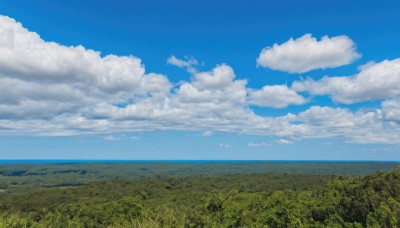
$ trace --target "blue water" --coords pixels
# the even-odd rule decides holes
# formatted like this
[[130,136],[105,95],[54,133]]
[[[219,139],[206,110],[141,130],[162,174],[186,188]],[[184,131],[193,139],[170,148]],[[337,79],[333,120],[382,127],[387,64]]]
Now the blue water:
[[400,161],[385,161],[363,160],[0,160],[0,164],[54,164],[87,163],[155,163],[159,162],[172,163],[202,164],[203,163],[249,163],[254,162],[261,163],[259,162],[276,163],[328,163],[336,162],[340,163],[357,162],[400,162]]

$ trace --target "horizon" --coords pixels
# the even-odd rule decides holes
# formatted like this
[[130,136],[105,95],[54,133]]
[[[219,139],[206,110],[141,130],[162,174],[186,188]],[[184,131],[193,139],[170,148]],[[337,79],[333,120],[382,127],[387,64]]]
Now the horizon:
[[287,0],[280,2],[251,0],[245,3],[238,1],[207,1],[189,3],[182,0],[137,2],[118,0],[112,3],[105,1],[80,1],[57,2],[46,0],[31,2],[18,0],[0,2],[0,161],[56,160],[97,161],[342,161],[400,162],[400,23],[400,2],[392,0],[380,2],[366,1],[349,3],[343,0],[314,2],[309,0],[301,2]]
[[17,160],[13,159],[2,159],[0,162],[1,165],[20,165],[49,164],[99,164],[103,163],[107,164],[124,163],[164,163],[187,164],[201,164],[214,163],[218,164],[227,163],[399,163],[400,165],[400,160],[396,161],[397,160],[107,160],[103,159],[99,160],[93,159],[88,160],[86,159],[21,159]]

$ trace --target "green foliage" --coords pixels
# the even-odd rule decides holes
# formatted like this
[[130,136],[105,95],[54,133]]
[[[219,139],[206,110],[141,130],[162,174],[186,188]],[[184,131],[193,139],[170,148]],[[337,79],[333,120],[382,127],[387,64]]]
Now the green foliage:
[[377,174],[351,177],[335,176],[326,183],[326,176],[299,174],[239,174],[217,177],[152,178],[142,179],[114,179],[93,183],[85,186],[63,189],[51,189],[18,195],[3,195],[0,199],[0,227],[260,227],[264,226],[269,227],[400,227],[400,166],[391,171],[382,171]]
[[[212,177],[233,174],[260,174],[272,172],[283,173],[294,173],[324,175],[343,175],[366,174],[374,173],[378,170],[390,170],[400,163],[392,162],[243,162],[191,163],[157,162],[132,162],[130,163],[105,163],[49,164],[35,165],[31,164],[9,165],[0,165],[0,194],[22,194],[45,188],[64,188],[85,185],[93,182],[110,179],[137,178],[141,179],[150,178],[183,177],[191,176],[206,177]],[[242,185],[241,188],[248,189],[253,187]]]

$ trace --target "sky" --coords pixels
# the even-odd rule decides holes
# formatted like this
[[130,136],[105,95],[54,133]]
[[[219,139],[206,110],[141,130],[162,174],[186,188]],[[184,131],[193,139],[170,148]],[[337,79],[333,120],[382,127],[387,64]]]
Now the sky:
[[0,159],[42,159],[191,160],[400,160],[400,13],[400,1],[287,1],[224,0],[184,1],[121,1],[60,1],[40,0],[34,1],[6,0],[0,3]]

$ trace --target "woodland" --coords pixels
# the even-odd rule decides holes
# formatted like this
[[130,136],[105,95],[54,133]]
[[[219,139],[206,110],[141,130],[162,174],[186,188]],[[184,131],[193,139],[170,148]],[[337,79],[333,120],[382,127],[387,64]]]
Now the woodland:
[[212,163],[192,164],[170,163],[129,163],[113,164],[104,164],[4,165],[0,166],[0,180],[2,191],[0,195],[0,227],[400,227],[400,166],[396,163],[293,163]]

